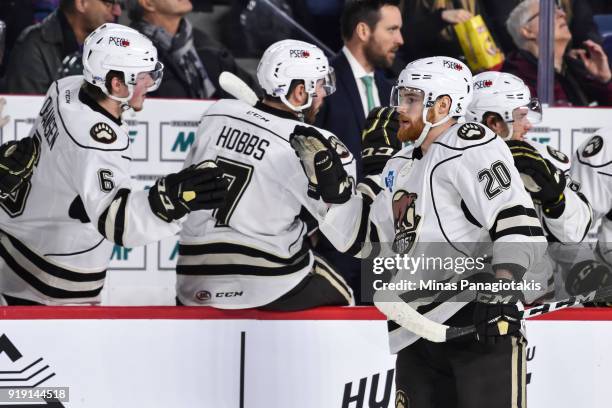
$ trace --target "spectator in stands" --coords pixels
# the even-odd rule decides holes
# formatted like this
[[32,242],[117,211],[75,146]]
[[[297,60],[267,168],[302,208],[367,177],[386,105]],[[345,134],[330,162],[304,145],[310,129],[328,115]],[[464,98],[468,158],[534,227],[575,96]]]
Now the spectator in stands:
[[455,34],[453,26],[458,23],[464,22],[476,15],[481,15],[499,47],[506,52],[510,51],[515,48],[512,40],[507,32],[504,24],[510,12],[521,0],[406,0],[404,8],[404,14],[403,35],[406,41],[400,52],[400,56],[406,61],[437,55],[447,55],[455,58],[464,59],[463,53]]
[[[317,117],[316,125],[332,132],[342,140],[357,160],[358,177],[362,175],[361,160],[361,135],[367,114],[375,107],[389,104],[392,83],[384,76],[383,69],[391,66],[399,48],[403,43],[401,32],[401,13],[396,0],[362,0],[346,2],[341,19],[341,29],[344,45],[342,49],[329,63],[335,68],[336,80],[336,91],[327,98]],[[360,272],[360,263],[354,258],[337,252],[331,244],[322,237],[317,249],[348,281],[357,296],[360,292],[359,276]]]
[[[554,33],[554,62],[555,70],[554,93],[554,103],[561,106],[565,105],[586,106],[596,103],[606,106],[612,106],[612,85],[610,81],[612,77],[607,57],[601,46],[591,40],[587,40],[583,43],[584,49],[567,49],[572,37],[568,26],[565,12],[558,7],[555,14]],[[539,26],[539,0],[525,0],[514,9],[508,18],[507,27],[517,46],[518,50],[507,57],[502,70],[513,74],[523,79],[530,89],[533,96],[537,96],[537,78],[539,50],[538,44]]]
[[601,45],[603,41],[593,18],[593,11],[588,1],[580,0],[560,0],[559,4],[565,13],[570,31],[572,34],[573,44],[579,45],[590,39],[591,40]]
[[201,31],[193,27],[185,17],[193,8],[190,0],[130,0],[128,12],[132,21],[131,26],[150,38],[158,50],[158,58],[165,65],[164,80],[158,90],[152,93],[153,96],[183,98],[220,98],[229,96],[220,88],[218,78],[222,71],[229,71],[240,77],[251,86],[258,89],[253,78],[238,66],[230,52]]
[[6,73],[6,84],[8,92],[19,93],[45,93],[53,81],[70,73],[70,68],[62,64],[69,64],[73,61],[80,61],[80,54],[83,42],[87,35],[103,23],[116,21],[121,14],[121,5],[123,0],[61,0],[58,9],[52,13],[40,23],[26,28],[19,37],[9,57]]

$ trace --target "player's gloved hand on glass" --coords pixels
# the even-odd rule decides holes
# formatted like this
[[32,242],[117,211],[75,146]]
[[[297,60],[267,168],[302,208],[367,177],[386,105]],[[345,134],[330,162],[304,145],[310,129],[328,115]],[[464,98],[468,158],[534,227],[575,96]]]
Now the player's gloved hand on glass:
[[364,175],[379,175],[390,158],[402,148],[402,143],[398,140],[397,135],[399,128],[399,115],[395,109],[391,107],[378,107],[371,110],[368,116],[361,136],[362,146],[362,160],[364,171]]
[[349,200],[353,189],[353,185],[344,168],[337,152],[330,142],[315,127],[296,125],[294,131],[290,136],[290,143],[299,158],[308,179],[308,196],[315,199],[321,198],[325,202],[331,204],[341,204]]
[[543,158],[537,151],[537,150],[527,143],[522,141],[511,140],[507,142],[513,156],[515,164],[520,174],[526,189],[530,194],[535,202],[542,205],[546,216],[550,218],[557,218],[562,214],[565,207],[565,198],[563,194],[566,184],[566,178],[563,172],[558,169],[548,160]]
[[[487,344],[494,344],[500,339],[505,336],[519,335],[522,325],[523,295],[521,291],[505,290],[498,291],[482,291],[477,294],[473,317],[474,324],[476,328],[476,334],[478,341]],[[505,284],[509,286],[512,281],[508,279],[495,279],[492,275],[487,275],[488,277],[482,281],[501,285]]]
[[25,183],[29,181],[38,162],[40,154],[40,141],[35,137],[27,137],[17,141],[10,141],[0,146],[0,199],[5,198],[10,194],[16,191]]
[[170,174],[158,180],[150,190],[148,198],[151,209],[158,217],[167,222],[180,219],[188,213],[193,211],[219,208],[224,205],[229,182],[223,177],[223,173],[213,161],[204,161],[196,165],[192,165],[176,173]]

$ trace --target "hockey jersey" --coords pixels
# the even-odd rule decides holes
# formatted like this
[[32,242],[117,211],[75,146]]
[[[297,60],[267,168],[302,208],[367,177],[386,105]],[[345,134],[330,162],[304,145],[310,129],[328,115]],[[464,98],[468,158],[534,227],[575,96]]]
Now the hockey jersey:
[[41,141],[41,155],[31,180],[18,191],[0,203],[0,269],[0,291],[4,294],[45,304],[98,303],[114,244],[130,247],[142,245],[176,234],[180,229],[180,222],[165,223],[151,212],[146,191],[133,189],[130,177],[131,150],[125,125],[108,113],[82,91],[83,76],[72,76],[54,82],[47,93],[31,134]]
[[[502,140],[482,125],[468,122],[454,125],[436,139],[424,155],[420,148],[406,147],[389,160],[382,174],[382,186],[369,185],[366,191],[377,193],[376,197],[354,196],[346,205],[333,205],[320,228],[328,237],[335,235],[328,230],[340,231],[342,226],[355,225],[345,237],[344,247],[358,256],[368,256],[357,243],[368,242],[390,243],[391,247],[404,253],[410,253],[411,248],[419,243],[446,243],[460,254],[469,248],[462,244],[486,242],[492,243],[492,265],[503,264],[523,272],[541,261],[546,247],[546,241],[531,199],[525,190],[508,148]],[[466,304],[459,302],[421,304],[418,310],[430,319],[443,323]],[[389,321],[391,351],[396,352],[417,340],[418,336]],[[508,244],[512,244],[512,250],[508,252]],[[343,239],[339,233],[337,239]]]
[[[293,289],[312,269],[314,257],[304,239],[312,228],[307,219],[321,220],[327,209],[327,203],[307,197],[307,179],[300,162],[289,142],[289,137],[296,125],[303,125],[290,113],[271,108],[261,103],[253,107],[238,100],[220,100],[210,107],[202,117],[195,142],[185,162],[185,166],[205,160],[214,160],[230,181],[226,206],[213,213],[194,213],[189,216],[181,232],[177,270],[177,296],[184,305],[203,305],[230,309],[256,307],[272,302]],[[354,158],[342,143],[329,132],[319,129],[336,149],[348,174],[355,178]]]
[[573,157],[572,167],[570,172],[572,179],[573,188],[584,194],[591,204],[593,215],[593,233],[597,234],[598,248],[598,254],[607,264],[612,264],[612,248],[608,248],[612,240],[612,148],[610,144],[612,137],[612,128],[602,128],[578,147]]

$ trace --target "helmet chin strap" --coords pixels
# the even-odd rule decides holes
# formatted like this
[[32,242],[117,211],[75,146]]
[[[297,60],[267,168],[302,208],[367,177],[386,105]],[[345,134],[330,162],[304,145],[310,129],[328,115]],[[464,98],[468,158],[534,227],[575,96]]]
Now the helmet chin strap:
[[106,87],[101,87],[101,88],[107,96],[111,99],[121,103],[121,107],[122,111],[126,111],[130,109],[131,107],[129,104],[129,100],[132,98],[133,94],[133,85],[127,85],[128,89],[128,96],[124,97],[121,97],[115,96],[109,93],[106,89]]
[[311,95],[307,93],[308,97],[308,98],[305,104],[297,107],[292,104],[286,99],[286,95],[281,95],[280,98],[283,103],[292,110],[298,113],[302,121],[303,119],[303,110],[308,109],[312,104],[313,99]]
[[506,122],[506,123],[508,127],[508,134],[506,137],[502,137],[502,140],[507,141],[512,139],[513,135],[513,123],[511,122]]
[[445,123],[451,119],[450,114],[445,117],[436,123],[432,123],[427,120],[427,115],[430,108],[425,108],[422,115],[423,121],[425,125],[421,133],[417,139],[414,143],[414,147],[419,147],[424,141],[427,135],[432,128],[436,127]]

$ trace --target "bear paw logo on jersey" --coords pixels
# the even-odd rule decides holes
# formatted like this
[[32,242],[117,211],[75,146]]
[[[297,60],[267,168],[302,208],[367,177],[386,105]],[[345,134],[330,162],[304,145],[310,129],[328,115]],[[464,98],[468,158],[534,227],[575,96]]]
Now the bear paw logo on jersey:
[[590,140],[583,150],[582,155],[585,157],[590,157],[594,156],[600,152],[603,146],[603,139],[601,136],[595,135]]
[[549,145],[547,145],[547,150],[548,152],[552,157],[560,162],[565,164],[569,163],[569,159],[567,155],[566,155],[562,152],[556,149],[555,149]]
[[394,224],[396,233],[392,247],[395,252],[400,254],[407,253],[412,247],[416,239],[416,231],[422,216],[416,214],[416,210],[415,203],[418,197],[417,193],[410,193],[404,190],[400,190],[394,194],[392,204],[392,210],[394,218]]
[[291,50],[289,51],[291,59],[292,58],[306,58],[310,57],[310,53],[306,50]]
[[480,139],[484,137],[486,133],[485,129],[480,125],[476,123],[471,123],[469,122],[464,124],[458,129],[457,133],[460,138],[466,140],[476,140]]
[[111,126],[103,122],[99,122],[92,126],[90,130],[90,134],[93,139],[98,142],[106,144],[111,144],[117,140],[117,136]]
[[328,139],[331,146],[339,157],[342,159],[348,158],[350,155],[350,153],[348,149],[336,136],[332,136]]
[[109,44],[114,44],[115,46],[124,47],[128,47],[130,44],[129,40],[128,40],[124,38],[110,36],[109,39]]
[[443,66],[446,68],[452,69],[457,71],[461,71],[463,70],[463,66],[453,61],[447,60],[443,60]]
[[408,399],[405,393],[401,390],[397,390],[396,392],[395,403],[395,408],[408,408]]

